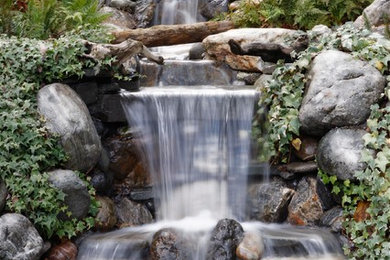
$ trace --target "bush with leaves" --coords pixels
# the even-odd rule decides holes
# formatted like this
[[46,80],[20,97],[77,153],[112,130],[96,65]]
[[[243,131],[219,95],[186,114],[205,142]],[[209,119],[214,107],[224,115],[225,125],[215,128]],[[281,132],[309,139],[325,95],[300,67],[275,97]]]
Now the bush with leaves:
[[[50,238],[54,234],[60,237],[71,237],[86,228],[91,228],[94,224],[94,216],[97,212],[97,203],[94,197],[94,190],[86,181],[92,201],[88,217],[82,220],[73,219],[69,220],[62,220],[56,217],[61,213],[70,214],[64,204],[64,193],[56,189],[49,184],[47,171],[59,166],[67,159],[57,137],[50,134],[44,125],[44,120],[37,112],[36,93],[42,85],[63,79],[72,76],[83,76],[83,67],[101,65],[109,65],[112,60],[105,60],[100,64],[81,58],[86,49],[78,36],[70,35],[48,41],[43,41],[32,39],[0,36],[0,63],[2,68],[0,74],[0,178],[4,180],[11,196],[7,201],[6,210],[26,215],[46,238]],[[87,180],[81,173],[80,178]]]
[[340,25],[348,21],[354,20],[361,14],[363,9],[369,5],[374,0],[264,0],[260,1],[254,0],[242,0],[239,5],[238,10],[227,14],[221,17],[232,20],[238,27],[280,27],[304,29],[309,29],[318,24],[322,24],[330,26],[336,25]]
[[[390,136],[390,106],[372,105],[371,115],[367,122],[368,132],[363,138],[366,148],[362,154],[362,161],[366,163],[367,167],[364,171],[355,173],[356,181],[340,181],[334,176],[329,176],[321,172],[319,174],[325,184],[333,185],[333,193],[342,193],[342,203],[345,215],[345,232],[353,243],[354,247],[345,249],[351,259],[389,259],[390,237],[389,233],[390,221]],[[263,94],[261,98],[260,104],[268,109],[268,128],[269,134],[266,138],[260,133],[264,132],[257,129],[259,145],[265,147],[264,152],[270,151],[274,162],[288,162],[293,140],[299,136],[299,127],[298,112],[303,96],[306,80],[305,76],[312,61],[320,51],[331,49],[336,49],[351,53],[355,58],[367,61],[374,66],[387,77],[387,87],[379,104],[385,104],[390,98],[390,73],[389,69],[390,57],[390,49],[386,49],[379,39],[373,36],[369,30],[359,30],[348,24],[339,28],[329,35],[325,35],[319,38],[315,35],[310,35],[311,41],[308,48],[297,55],[297,60],[292,64],[288,66],[280,64],[268,85],[261,90]],[[361,219],[353,218],[359,204],[369,205],[366,211],[368,217]],[[261,116],[264,112],[264,107],[257,112]],[[262,155],[263,160],[268,156]]]

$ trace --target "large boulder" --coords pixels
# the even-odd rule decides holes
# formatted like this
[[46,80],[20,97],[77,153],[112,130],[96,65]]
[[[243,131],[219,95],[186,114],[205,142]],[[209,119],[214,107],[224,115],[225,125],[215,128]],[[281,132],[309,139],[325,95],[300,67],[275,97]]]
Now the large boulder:
[[272,223],[279,222],[283,222],[287,217],[287,208],[291,199],[294,194],[294,190],[290,189],[283,182],[278,180],[267,183],[257,184],[249,188],[249,197],[248,195],[249,203],[250,215],[251,219]]
[[116,206],[115,210],[118,221],[118,225],[123,226],[137,226],[150,223],[153,221],[153,217],[149,210],[142,204],[137,203],[130,200],[124,197]]
[[211,19],[218,15],[218,14],[229,11],[228,10],[228,6],[229,2],[228,0],[200,0],[198,4],[198,9],[201,15],[207,19]]
[[378,26],[383,25],[386,23],[386,18],[387,20],[390,16],[390,1],[388,0],[375,0],[372,4],[365,8],[362,15],[357,18],[354,24],[358,27],[364,27],[365,23],[365,19],[367,19],[370,25],[374,26]]
[[225,32],[208,36],[203,40],[203,44],[206,50],[207,56],[218,61],[227,63],[231,68],[242,71],[257,72],[261,72],[265,64],[260,56],[238,55],[233,53],[229,42],[239,46],[240,50],[243,49],[250,52],[250,49],[264,50],[265,51],[259,53],[269,53],[265,50],[268,50],[272,53],[277,49],[289,50],[300,49],[307,41],[307,35],[300,31],[278,28],[245,28],[243,29],[235,29]]
[[321,53],[315,58],[309,71],[307,76],[308,80],[306,93],[303,99],[299,113],[299,119],[302,125],[302,130],[308,134],[321,136],[331,129],[335,127],[359,125],[365,122],[370,113],[370,106],[378,100],[385,87],[385,79],[378,70],[366,62],[356,59],[352,55],[336,50],[329,50]]
[[8,194],[7,189],[5,182],[1,179],[0,180],[0,214],[4,208],[4,207],[6,203],[6,199]]
[[313,225],[318,223],[324,213],[324,211],[331,207],[332,202],[330,202],[331,198],[331,195],[329,191],[324,189],[323,184],[319,180],[312,177],[303,177],[298,184],[297,190],[292,199],[288,207],[288,223],[296,225]]
[[100,9],[101,14],[102,13],[110,15],[109,16],[104,22],[107,26],[111,27],[115,30],[119,30],[117,31],[128,29],[133,29],[137,27],[137,25],[136,18],[128,12],[116,9],[116,8],[106,6]]
[[[72,217],[80,219],[84,218],[88,213],[90,205],[91,200],[87,188],[85,184],[76,174],[76,173],[70,170],[59,170],[61,169],[49,172],[49,182],[55,187],[64,193],[65,197],[64,202],[67,207],[68,205],[68,210],[72,213]],[[60,217],[65,217],[64,215]]]
[[0,259],[5,260],[38,260],[42,254],[44,250],[44,242],[37,231],[32,224],[27,218],[22,215],[18,214],[5,214],[0,217]]
[[218,222],[216,226],[212,231],[210,241],[208,246],[206,260],[232,260],[236,259],[235,254],[238,245],[240,244],[244,237],[244,232],[242,227],[237,221],[230,219],[223,219]]
[[39,91],[37,96],[39,112],[46,118],[46,125],[50,131],[60,136],[62,146],[69,157],[69,159],[66,164],[66,168],[85,172],[93,168],[100,158],[102,148],[100,140],[88,110],[85,104],[75,92],[67,85],[55,83],[44,87]]
[[360,162],[361,157],[361,153],[364,147],[364,142],[362,138],[366,133],[364,130],[352,129],[342,129],[336,128],[327,133],[320,141],[317,154],[317,162],[320,168],[326,173],[332,175],[336,175],[339,180],[355,179],[354,174],[356,171],[363,170],[365,166],[364,163]]

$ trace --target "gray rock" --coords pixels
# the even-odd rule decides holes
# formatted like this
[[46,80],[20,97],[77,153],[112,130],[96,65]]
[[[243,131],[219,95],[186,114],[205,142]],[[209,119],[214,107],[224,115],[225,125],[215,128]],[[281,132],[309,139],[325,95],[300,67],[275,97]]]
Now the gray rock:
[[103,231],[108,231],[112,229],[116,225],[117,221],[117,219],[115,213],[115,205],[113,201],[110,198],[106,197],[98,197],[100,196],[96,197],[97,200],[100,204],[99,210],[96,216],[96,224],[95,226],[98,230]]
[[144,187],[146,188],[139,189],[135,189],[130,192],[130,198],[133,200],[138,201],[142,201],[149,200],[153,199],[153,192],[152,187]]
[[151,23],[153,19],[156,6],[155,1],[153,0],[137,0],[137,2],[135,10],[135,14],[138,28],[144,28],[151,24]]
[[360,162],[361,154],[364,144],[362,137],[367,133],[363,130],[349,129],[337,129],[332,130],[323,137],[320,142],[317,153],[317,162],[320,168],[326,173],[332,175],[336,175],[340,180],[354,179],[354,175],[355,171],[364,170],[365,164]]
[[[367,18],[369,23],[373,26],[377,26],[385,24],[385,19],[390,17],[390,1],[388,0],[375,0],[372,4],[365,8],[363,12]],[[356,20],[354,24],[359,27],[364,27],[365,23],[365,19],[363,14],[356,19]]]
[[128,12],[132,12],[135,10],[136,4],[134,1],[130,0],[111,0],[109,4],[109,6],[114,8]]
[[235,254],[237,246],[240,244],[244,237],[244,232],[242,227],[237,221],[230,219],[223,219],[218,222],[216,226],[212,231],[210,241],[208,245],[206,260],[233,260],[237,258]]
[[75,90],[75,91],[84,102],[87,106],[96,102],[98,97],[98,90],[97,83],[95,82],[83,82],[85,83],[80,83],[72,85],[71,86],[72,89]]
[[287,187],[283,182],[278,180],[267,183],[257,184],[253,186],[249,189],[249,197],[248,195],[249,203],[250,215],[251,219],[272,223],[279,222],[283,222],[287,217],[287,208],[291,199],[295,192],[295,191]]
[[298,184],[297,190],[294,195],[288,207],[288,217],[287,219],[290,224],[297,225],[311,225],[315,224],[319,221],[323,214],[326,207],[321,199],[329,196],[325,196],[319,192],[319,185],[321,185],[317,179],[310,177],[303,177]]
[[119,94],[104,94],[98,104],[99,107],[96,116],[99,116],[99,119],[106,123],[127,123],[126,117],[120,102],[121,102],[121,98]]
[[22,215],[18,214],[5,214],[0,217],[0,259],[5,260],[38,260],[42,254],[44,250],[44,243],[42,239],[37,231],[32,224],[27,218]]
[[110,171],[105,172],[95,169],[95,170],[91,176],[91,180],[90,182],[98,194],[109,195],[112,193],[113,189],[113,180],[114,178]]
[[109,25],[115,29],[117,30],[132,29],[136,28],[137,26],[136,18],[134,16],[127,12],[119,10],[115,8],[104,6],[104,7],[100,9],[100,12],[111,15],[104,22],[104,24]]
[[165,228],[157,232],[153,237],[150,250],[151,254],[151,260],[174,260],[191,259],[191,253],[194,253],[194,249],[190,248],[190,244],[184,240],[185,239],[181,233],[173,229],[169,228]]
[[242,72],[238,72],[237,75],[237,80],[241,80],[245,82],[246,85],[254,85],[257,80],[259,79],[262,74],[258,73],[252,73]]
[[272,75],[262,74],[264,75],[262,75],[258,78],[254,84],[254,85],[256,88],[256,89],[260,90],[267,87],[267,86],[272,79]]
[[356,59],[349,54],[334,50],[329,50],[321,53],[315,58],[307,76],[309,80],[306,93],[303,99],[299,113],[299,118],[302,125],[301,129],[308,134],[321,136],[331,129],[335,127],[359,125],[365,122],[370,113],[370,106],[378,100],[385,87],[385,79],[378,70],[366,62]]
[[66,164],[66,168],[86,172],[95,166],[99,159],[102,147],[96,129],[86,106],[80,98],[71,88],[66,85],[56,83],[43,87],[38,93],[37,99],[38,103],[38,109],[41,115],[45,117],[46,121],[46,125],[51,132],[60,136],[62,146],[69,157],[69,159]]
[[[88,213],[90,205],[91,200],[87,188],[85,184],[73,171],[69,170],[55,170],[48,173],[49,175],[49,182],[55,187],[60,190],[65,194],[65,198],[64,202],[67,207],[68,205],[68,210],[72,213],[72,217],[80,219],[84,218]],[[60,217],[65,218],[65,215]]]
[[114,82],[109,82],[111,83],[102,83],[98,85],[98,90],[99,94],[116,94],[120,92],[120,87],[118,83]]
[[3,210],[6,203],[6,199],[8,194],[7,189],[5,182],[1,179],[0,180],[0,215],[2,211]]
[[331,230],[332,231],[336,233],[341,231],[343,227],[342,228],[343,221],[344,223],[343,213],[343,209],[340,207],[335,207],[325,212],[323,216],[321,217],[320,221],[320,225],[327,227],[329,227]]
[[200,43],[195,43],[191,48],[189,51],[189,59],[192,60],[199,60],[203,59],[205,54],[205,50],[202,44]]
[[207,19],[211,19],[223,12],[227,12],[228,10],[229,1],[227,0],[200,0],[198,4],[198,11],[199,9],[201,15]]
[[136,226],[151,223],[153,220],[152,214],[150,212],[144,205],[137,203],[133,202],[126,198],[124,198],[116,205],[116,209],[115,209],[118,221],[118,225],[125,226]]

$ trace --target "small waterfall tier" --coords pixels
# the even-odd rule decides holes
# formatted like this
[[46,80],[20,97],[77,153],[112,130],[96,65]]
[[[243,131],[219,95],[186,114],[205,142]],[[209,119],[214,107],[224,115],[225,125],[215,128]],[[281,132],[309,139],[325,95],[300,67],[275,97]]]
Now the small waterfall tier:
[[167,25],[176,24],[189,24],[197,22],[198,6],[198,0],[159,0],[157,4],[155,19],[155,24],[163,24]]

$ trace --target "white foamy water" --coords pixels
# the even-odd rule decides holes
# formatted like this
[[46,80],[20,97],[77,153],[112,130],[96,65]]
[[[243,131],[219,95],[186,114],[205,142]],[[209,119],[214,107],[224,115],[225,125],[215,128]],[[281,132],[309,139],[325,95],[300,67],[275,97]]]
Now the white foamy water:
[[167,25],[178,24],[189,24],[197,22],[198,0],[160,0],[157,5],[155,17],[155,24],[163,24]]

